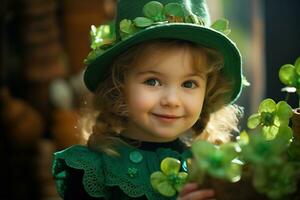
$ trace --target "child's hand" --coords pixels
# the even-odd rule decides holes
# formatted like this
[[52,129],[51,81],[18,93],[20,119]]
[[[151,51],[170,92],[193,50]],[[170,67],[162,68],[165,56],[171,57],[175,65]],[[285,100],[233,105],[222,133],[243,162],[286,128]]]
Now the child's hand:
[[214,191],[210,189],[199,189],[197,184],[195,183],[187,183],[182,189],[177,200],[204,200],[213,199],[214,197]]

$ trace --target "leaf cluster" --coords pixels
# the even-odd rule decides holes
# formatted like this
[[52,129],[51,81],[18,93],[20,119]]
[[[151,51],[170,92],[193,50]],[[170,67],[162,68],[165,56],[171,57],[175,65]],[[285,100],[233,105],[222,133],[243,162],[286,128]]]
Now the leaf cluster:
[[[195,24],[201,26],[205,26],[204,20],[200,17],[187,10],[177,3],[169,3],[164,5],[157,1],[149,1],[143,8],[143,12],[144,16],[138,17],[132,20],[127,19],[123,19],[120,23],[120,33],[123,40],[146,28],[151,26],[156,25],[171,23],[190,23]],[[230,33],[230,29],[228,28],[229,22],[225,19],[219,19],[211,25],[211,28],[221,32],[226,35]]]
[[[300,143],[295,136],[293,130],[290,126],[290,121],[293,114],[293,110],[287,101],[279,101],[277,104],[274,100],[267,98],[260,103],[257,113],[252,114],[248,119],[247,125],[249,129],[254,130],[251,134],[246,131],[241,132],[236,141],[231,143],[217,146],[203,141],[195,141],[192,146],[192,152],[194,157],[194,161],[192,166],[192,170],[198,173],[191,173],[190,176],[197,176],[197,179],[201,184],[207,175],[216,178],[233,182],[237,181],[242,177],[243,179],[243,173],[250,174],[253,186],[257,192],[264,194],[271,199],[281,199],[296,191],[299,178],[300,152]],[[289,87],[294,87],[297,92],[300,86],[300,57],[296,60],[295,65],[286,64],[280,69],[279,76],[280,80]],[[189,177],[193,180],[195,178]]]
[[[120,21],[119,27],[119,31],[122,41],[132,36],[138,32],[151,26],[172,23],[188,23],[195,24],[201,26],[205,26],[204,20],[200,17],[187,10],[177,3],[169,3],[164,5],[157,1],[151,1],[144,5],[143,10],[144,16],[138,17],[132,20],[128,19],[124,19]],[[91,42],[90,46],[92,50],[84,61],[87,66],[91,63],[108,49],[114,46],[118,41],[116,41],[116,33],[115,29],[114,20],[108,24],[105,24],[97,27],[92,24],[90,34]],[[229,24],[228,20],[224,19],[219,19],[212,24],[210,28],[215,30],[226,35],[230,34]]]
[[168,157],[163,160],[162,161],[160,166],[161,170],[162,171],[157,171],[152,173],[150,177],[150,182],[153,188],[157,191],[164,196],[169,197],[171,197],[181,190],[182,186],[186,183],[188,175],[186,172],[180,172],[181,166],[181,162],[177,159],[169,157]]

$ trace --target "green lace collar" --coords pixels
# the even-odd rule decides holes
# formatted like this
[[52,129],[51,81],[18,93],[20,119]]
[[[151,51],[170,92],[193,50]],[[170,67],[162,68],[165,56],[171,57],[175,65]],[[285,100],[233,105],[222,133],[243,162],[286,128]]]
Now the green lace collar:
[[84,188],[89,195],[93,197],[101,197],[108,198],[106,190],[109,187],[117,186],[127,195],[133,198],[145,195],[149,199],[175,199],[175,196],[171,198],[164,197],[152,188],[150,181],[150,176],[153,172],[160,171],[160,164],[163,159],[167,157],[175,158],[181,161],[182,165],[181,170],[186,171],[186,160],[191,157],[191,152],[188,150],[183,150],[181,153],[173,149],[179,144],[178,141],[175,141],[169,145],[165,144],[164,148],[155,148],[151,150],[146,150],[140,148],[150,147],[148,146],[152,144],[146,143],[142,144],[139,148],[129,145],[119,145],[117,149],[121,156],[112,156],[102,153],[93,151],[84,146],[76,145],[54,154],[54,159],[52,171],[57,185],[57,190],[62,198],[64,195],[64,190],[67,177],[67,171],[68,167],[84,170],[83,181]]

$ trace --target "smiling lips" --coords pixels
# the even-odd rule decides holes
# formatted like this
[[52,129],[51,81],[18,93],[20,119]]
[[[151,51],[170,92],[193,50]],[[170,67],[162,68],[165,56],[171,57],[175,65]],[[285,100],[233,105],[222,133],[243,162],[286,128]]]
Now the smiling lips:
[[161,114],[157,114],[153,113],[153,115],[159,119],[164,122],[173,122],[183,117],[174,115]]

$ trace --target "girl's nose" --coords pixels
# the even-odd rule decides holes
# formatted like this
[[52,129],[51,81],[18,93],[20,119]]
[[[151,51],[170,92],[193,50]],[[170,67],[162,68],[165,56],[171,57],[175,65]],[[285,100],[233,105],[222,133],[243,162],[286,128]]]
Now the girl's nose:
[[180,104],[180,100],[178,91],[175,89],[166,89],[163,94],[161,100],[161,104],[162,106],[171,107],[178,107]]

